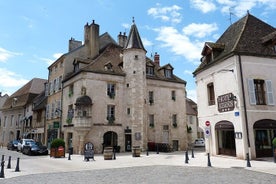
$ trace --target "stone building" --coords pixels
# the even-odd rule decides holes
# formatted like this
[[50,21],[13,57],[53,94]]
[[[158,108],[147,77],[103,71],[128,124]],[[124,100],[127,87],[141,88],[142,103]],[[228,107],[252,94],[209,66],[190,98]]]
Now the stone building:
[[33,138],[33,131],[34,133],[33,126],[33,102],[34,98],[40,94],[44,90],[44,86],[47,80],[38,78],[34,78],[14,93],[6,100],[1,109],[2,113],[1,122],[1,130],[0,134],[1,136],[1,140],[5,146],[9,141],[16,139],[25,138]]
[[[72,146],[75,153],[83,153],[83,149],[85,143],[90,142],[93,144],[95,153],[101,153],[104,146],[111,146],[123,152],[128,151],[132,151],[132,147],[138,147],[145,151],[148,147],[148,142],[155,144],[158,143],[162,146],[175,150],[185,150],[187,146],[186,109],[185,105],[186,93],[185,88],[186,82],[173,74],[173,67],[169,64],[160,67],[160,56],[156,53],[153,61],[146,56],[146,51],[144,47],[135,23],[133,22],[129,35],[120,33],[118,36],[118,43],[107,33],[100,35],[99,30],[100,26],[93,21],[90,25],[87,23],[84,27],[84,43],[74,40],[69,43],[69,52],[60,57],[63,61],[63,73],[61,109],[62,117],[62,133],[66,143],[67,148]],[[48,100],[49,112],[54,112],[56,108],[50,105],[48,95]]]
[[[6,95],[2,95],[2,92],[0,92],[0,108],[1,109],[3,105],[9,96],[10,95],[4,94]],[[0,134],[1,133],[3,132],[2,122],[3,116],[2,117],[2,112],[0,109]],[[3,136],[0,136],[0,146],[4,146],[4,136],[1,134]]]
[[270,25],[248,13],[248,14],[227,28],[227,29],[215,43],[206,42],[202,51],[201,65],[194,71],[197,87],[198,112],[199,124],[203,129],[210,129],[206,135],[206,149],[213,155],[229,155],[244,159],[250,156],[251,158],[272,156],[272,147],[271,142],[273,137],[276,136],[276,109],[275,105],[276,77],[276,29]]

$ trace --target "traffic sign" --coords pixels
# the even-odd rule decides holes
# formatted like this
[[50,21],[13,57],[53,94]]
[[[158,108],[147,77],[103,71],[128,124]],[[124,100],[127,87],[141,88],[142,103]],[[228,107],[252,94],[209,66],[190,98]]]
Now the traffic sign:
[[210,127],[205,127],[205,137],[209,137],[211,133]]
[[210,126],[210,122],[208,121],[206,121],[205,124],[207,127]]

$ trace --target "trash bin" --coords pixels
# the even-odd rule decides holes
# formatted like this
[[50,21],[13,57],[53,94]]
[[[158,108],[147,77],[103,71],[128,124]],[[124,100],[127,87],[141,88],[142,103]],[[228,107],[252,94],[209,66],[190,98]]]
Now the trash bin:
[[73,147],[71,147],[68,149],[68,153],[71,155],[73,155]]

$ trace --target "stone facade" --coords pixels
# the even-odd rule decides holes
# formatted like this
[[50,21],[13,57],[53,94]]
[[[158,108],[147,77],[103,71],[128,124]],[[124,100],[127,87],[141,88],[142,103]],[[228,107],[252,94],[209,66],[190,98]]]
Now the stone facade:
[[123,152],[128,151],[132,151],[132,147],[138,148],[144,151],[148,148],[148,142],[168,146],[167,151],[173,150],[183,150],[187,149],[186,106],[185,102],[186,96],[185,88],[186,82],[173,75],[173,67],[168,64],[164,66],[159,66],[159,54],[158,60],[153,61],[146,57],[146,51],[143,46],[137,27],[133,24],[128,37],[124,34],[118,35],[118,44],[106,33],[99,35],[99,26],[93,21],[90,25],[86,24],[84,28],[85,29],[84,44],[79,47],[72,50],[63,56],[64,69],[62,95],[62,134],[66,143],[66,147],[73,147],[75,153],[83,154],[85,143],[90,142],[93,144],[95,153],[102,153],[105,146],[111,146]]

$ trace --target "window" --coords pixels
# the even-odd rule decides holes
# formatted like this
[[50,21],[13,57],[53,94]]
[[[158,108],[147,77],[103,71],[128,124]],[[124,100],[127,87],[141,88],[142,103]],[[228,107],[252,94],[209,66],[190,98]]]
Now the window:
[[111,98],[113,99],[115,96],[115,84],[110,83],[108,84],[107,85],[107,95]]
[[11,115],[11,118],[10,127],[13,127],[14,123],[14,115]]
[[172,70],[170,69],[165,69],[165,77],[167,78],[171,78],[172,76]]
[[47,82],[45,85],[45,96],[48,96],[49,94],[49,84]]
[[50,119],[50,104],[47,104],[46,109],[46,118],[47,120]]
[[150,127],[154,127],[154,116],[155,115],[151,114],[149,116],[149,125]]
[[57,81],[59,81],[58,86],[59,91],[60,90],[62,86],[62,76],[59,76],[59,80]]
[[6,127],[7,120],[7,116],[5,116],[4,119],[4,123],[3,127]]
[[153,91],[149,91],[149,103],[151,106],[154,102],[154,95]]
[[163,130],[167,131],[168,129],[169,131],[169,126],[167,125],[163,125]]
[[130,108],[127,108],[127,114],[130,115]]
[[55,116],[55,103],[52,103],[51,112],[51,118],[54,118]]
[[171,99],[175,101],[176,99],[175,91],[171,91]]
[[71,105],[68,105],[67,118],[66,122],[69,124],[73,123],[72,122],[72,120],[74,116],[74,111],[72,103]]
[[79,70],[79,63],[75,63],[77,64],[74,64],[74,72],[80,71]]
[[107,119],[109,123],[113,123],[115,120],[115,106],[113,105],[108,105],[107,108]]
[[71,97],[73,95],[74,91],[74,85],[72,83],[69,87],[69,89],[68,96]]
[[177,127],[177,114],[173,114],[172,117],[172,123],[174,127]]
[[146,69],[146,74],[152,76],[154,75],[154,67],[150,66],[147,66]]
[[248,79],[248,84],[249,98],[250,104],[255,105],[274,105],[274,97],[273,93],[272,84],[271,80],[253,79]]
[[56,92],[57,81],[58,80],[54,79],[53,86],[53,92]]
[[214,87],[213,83],[209,83],[207,86],[208,94],[208,102],[209,106],[214,105],[215,105],[215,98]]

